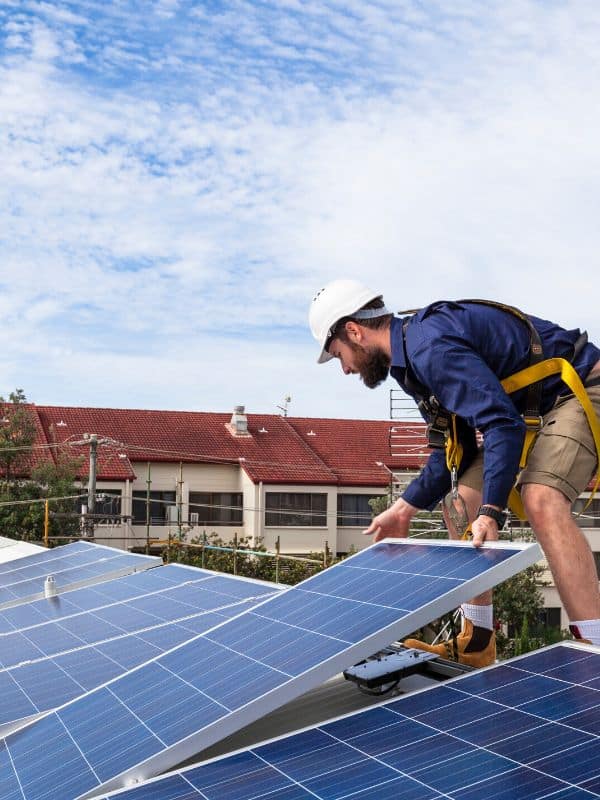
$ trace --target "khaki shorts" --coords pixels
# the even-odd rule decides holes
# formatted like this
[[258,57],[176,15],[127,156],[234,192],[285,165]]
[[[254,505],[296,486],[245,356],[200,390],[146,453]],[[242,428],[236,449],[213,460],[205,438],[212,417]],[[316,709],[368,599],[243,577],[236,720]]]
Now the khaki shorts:
[[[573,395],[558,401],[544,417],[542,427],[530,452],[527,464],[519,476],[517,486],[529,483],[539,484],[558,489],[573,503],[586,488],[598,467],[596,449],[584,410],[577,399]],[[459,483],[481,492],[483,487],[483,449],[460,478]],[[600,384],[586,389],[600,420]]]

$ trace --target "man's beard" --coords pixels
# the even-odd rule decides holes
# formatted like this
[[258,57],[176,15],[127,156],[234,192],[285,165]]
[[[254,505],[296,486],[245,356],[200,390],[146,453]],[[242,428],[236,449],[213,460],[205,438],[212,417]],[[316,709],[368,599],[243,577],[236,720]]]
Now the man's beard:
[[378,347],[372,347],[367,349],[361,348],[354,343],[349,343],[354,353],[354,358],[355,366],[358,371],[363,382],[368,388],[375,388],[388,377],[390,366],[390,358],[385,351]]

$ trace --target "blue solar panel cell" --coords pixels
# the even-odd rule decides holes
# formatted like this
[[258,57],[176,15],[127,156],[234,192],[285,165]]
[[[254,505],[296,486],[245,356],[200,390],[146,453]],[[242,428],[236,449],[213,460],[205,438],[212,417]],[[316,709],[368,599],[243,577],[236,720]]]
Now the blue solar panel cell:
[[[269,769],[275,770],[282,786],[286,781],[315,800],[368,799],[383,797],[407,800],[482,800],[582,800],[600,796],[600,737],[545,717],[543,704],[531,715],[480,696],[496,683],[489,678],[497,670],[506,678],[508,669],[520,679],[514,684],[504,683],[504,703],[517,705],[522,699],[522,685],[513,696],[513,688],[526,681],[536,681],[538,690],[545,686],[552,691],[545,697],[551,705],[556,678],[545,684],[547,673],[560,665],[581,665],[580,677],[588,676],[590,664],[598,658],[596,651],[566,644],[561,644],[529,656],[400,699],[179,773],[177,774],[198,789],[199,797],[217,800],[273,800],[277,793],[270,790],[278,784]],[[110,795],[117,800],[159,800],[162,779],[157,779],[122,794]],[[477,715],[495,708],[495,713],[478,722]],[[570,669],[571,688],[581,688]],[[436,707],[449,713],[436,718]],[[174,775],[163,780],[174,781]]]
[[600,739],[594,738],[593,740],[578,744],[568,749],[561,759],[554,755],[531,763],[532,767],[561,780],[571,783],[576,783],[582,780],[600,778]]
[[600,715],[600,694],[595,690],[579,686],[573,686],[554,693],[550,695],[525,704],[520,707],[524,712],[535,714],[542,712],[545,718],[553,720],[559,720],[571,714],[588,709],[597,708]]
[[[538,698],[544,698],[554,692],[560,692],[565,686],[564,682],[544,676],[534,676],[532,677],[516,678],[513,684],[511,682],[510,702],[510,706],[517,707],[534,700]],[[506,702],[507,691],[502,687],[485,692],[482,696],[491,701]]]
[[[298,695],[362,657],[449,609],[462,600],[538,559],[537,546],[510,546],[476,550],[467,544],[400,542],[380,543],[276,597],[237,617],[59,710],[65,729],[63,735],[78,743],[81,759],[93,766],[98,787],[105,781],[139,777],[140,761],[145,775],[156,765],[178,762],[230,732]],[[313,775],[305,788],[313,792],[318,788],[323,797],[338,798],[342,791],[362,792],[370,783],[396,780],[394,766],[373,761],[364,753],[362,769],[346,768],[343,776]],[[405,607],[406,595],[420,587],[428,598],[430,585],[437,583],[437,596],[415,614]],[[348,620],[344,613],[350,606],[364,623],[364,639],[357,645],[353,640],[356,629],[348,636]],[[475,562],[482,571],[476,583],[461,583],[452,575],[470,571]],[[248,587],[226,585],[214,596],[222,603],[223,594],[247,596]],[[52,740],[50,749],[55,752],[61,748],[61,737]],[[321,614],[315,613],[314,599],[321,604]],[[66,797],[58,792],[52,800],[62,800]],[[412,563],[410,575],[403,556]],[[40,800],[34,793],[24,800]],[[348,585],[360,596],[355,598]]]
[[[58,665],[44,661],[38,663],[27,665],[21,668],[17,674],[11,673],[14,679],[18,679],[18,687],[35,706],[35,712],[45,709],[55,707],[84,692],[83,686],[74,678],[65,674]],[[13,720],[20,717],[12,717]],[[3,708],[2,714],[6,713]]]
[[[140,725],[134,713],[123,705],[109,689],[103,687],[88,696],[87,708],[90,716],[79,715],[73,704],[64,707],[50,716],[58,719],[62,727],[70,732],[70,737],[77,745],[77,753],[73,757],[73,762],[89,764],[96,776],[101,780],[110,777],[112,770],[124,768],[134,758],[141,761],[162,749],[163,744],[144,724]],[[111,736],[107,739],[99,734],[104,730],[111,730]],[[64,796],[57,785],[54,797]],[[25,729],[15,735],[25,734],[31,729]],[[34,728],[40,723],[36,723],[30,728]]]
[[457,791],[473,782],[474,774],[480,782],[508,773],[516,768],[514,762],[483,750],[470,751],[461,752],[455,757],[448,759],[442,757],[439,761],[431,763],[425,767],[414,770],[406,770],[411,777],[431,787],[437,788],[441,792],[447,793]]
[[[35,797],[41,800],[53,800],[57,797],[76,797],[96,784],[97,780],[89,766],[82,758],[78,747],[72,739],[65,738],[58,753],[49,746],[51,742],[61,738],[64,727],[58,718],[53,714],[38,721],[26,737],[23,730],[12,735],[10,754],[13,767],[22,788],[22,798]],[[32,746],[37,757],[32,760]]]
[[539,800],[546,798],[565,786],[548,776],[531,769],[521,767],[495,777],[482,781],[461,790],[455,796],[461,800],[481,800],[481,798],[493,798],[493,800]]
[[455,727],[452,734],[480,746],[487,746],[508,736],[527,731],[534,731],[539,725],[539,720],[535,716],[512,709],[504,709],[491,716]]
[[[45,660],[39,664],[43,667],[51,663],[56,664],[64,675],[75,679],[84,691],[88,691],[109,680],[123,673],[123,668],[112,658],[99,647],[90,647],[63,654],[50,661]],[[120,640],[120,648],[129,652],[135,647],[135,637]],[[139,654],[134,667],[146,659],[146,651],[143,655]],[[42,706],[44,709],[55,707],[60,704]],[[60,685],[58,679],[55,685]],[[155,649],[153,656],[157,654]]]
[[0,743],[0,797],[4,800],[23,800],[23,794],[18,780],[15,773],[12,759],[6,747]]
[[[525,733],[514,735],[487,746],[489,750],[524,764],[531,764],[548,756],[554,757],[565,750],[565,728],[561,726],[542,722],[535,730],[534,735],[529,731]],[[577,729],[568,730],[568,747],[574,746],[586,742],[592,741],[592,737]]]
[[38,709],[25,692],[14,680],[10,674],[6,672],[0,672],[0,696],[3,700],[0,704],[0,724],[27,716],[38,712]]
[[561,719],[562,723],[571,727],[574,727],[592,734],[600,735],[600,709],[597,705],[592,708],[572,715],[567,716]]

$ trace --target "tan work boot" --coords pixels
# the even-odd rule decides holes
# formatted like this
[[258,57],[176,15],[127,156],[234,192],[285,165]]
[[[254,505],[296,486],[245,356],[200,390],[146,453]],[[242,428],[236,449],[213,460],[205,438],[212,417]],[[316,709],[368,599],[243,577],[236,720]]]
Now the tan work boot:
[[[456,638],[457,659],[452,638],[435,645],[430,644],[414,639],[407,639],[402,642],[405,647],[420,649],[437,655],[445,659],[456,660],[460,663],[477,668],[491,665],[495,663],[496,655],[496,647],[495,632],[482,628],[474,628],[473,624],[468,618],[463,618],[462,630]],[[483,649],[474,649],[477,645],[476,638],[485,639],[490,632],[489,640]]]

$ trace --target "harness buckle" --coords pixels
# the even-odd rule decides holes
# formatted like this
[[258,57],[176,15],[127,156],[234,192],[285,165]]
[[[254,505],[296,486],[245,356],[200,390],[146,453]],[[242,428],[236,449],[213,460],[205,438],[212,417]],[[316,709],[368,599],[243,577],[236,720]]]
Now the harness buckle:
[[524,414],[522,417],[528,431],[538,431],[541,429],[543,422],[543,417],[540,415],[534,415]]

